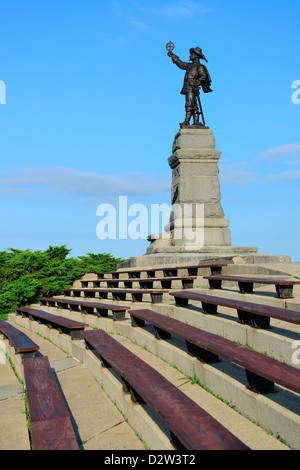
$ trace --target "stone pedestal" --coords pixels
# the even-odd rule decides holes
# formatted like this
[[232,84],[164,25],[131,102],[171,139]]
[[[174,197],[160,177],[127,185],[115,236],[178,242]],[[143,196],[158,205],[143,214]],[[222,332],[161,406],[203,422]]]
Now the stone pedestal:
[[211,129],[206,128],[200,129],[191,127],[180,130],[175,137],[171,155],[168,161],[172,171],[172,178],[171,197],[172,209],[169,222],[165,228],[166,234],[152,234],[148,238],[151,244],[147,250],[147,254],[162,253],[185,253],[189,252],[200,253],[256,253],[257,249],[253,247],[231,247],[231,234],[228,220],[224,218],[224,214],[221,204],[221,196],[218,164],[221,152],[215,149],[215,140]]
[[171,203],[175,209],[171,211],[170,219],[163,234],[153,234],[148,237],[150,244],[146,254],[132,258],[119,264],[117,269],[139,268],[144,267],[183,266],[188,264],[197,265],[215,262],[250,264],[268,263],[289,263],[292,259],[287,256],[263,254],[258,254],[256,247],[231,246],[231,232],[229,228],[229,221],[225,218],[221,203],[221,196],[218,164],[221,152],[215,149],[215,141],[212,131],[207,128],[199,129],[191,127],[182,129],[175,135],[172,154],[168,161],[172,171]]

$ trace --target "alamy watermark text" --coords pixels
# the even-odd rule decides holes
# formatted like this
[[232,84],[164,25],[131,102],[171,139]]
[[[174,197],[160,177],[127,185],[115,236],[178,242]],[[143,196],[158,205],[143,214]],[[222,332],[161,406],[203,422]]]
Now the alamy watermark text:
[[127,196],[120,196],[118,208],[111,204],[102,204],[98,206],[96,213],[101,218],[97,225],[96,230],[97,237],[102,240],[109,239],[129,239],[133,240],[142,239],[147,239],[149,235],[163,232],[163,222],[170,227],[164,235],[164,239],[171,238],[178,240],[183,240],[186,249],[202,248],[204,244],[204,204],[175,204],[171,206],[167,204],[151,204],[150,210],[143,204],[133,204],[128,207]]

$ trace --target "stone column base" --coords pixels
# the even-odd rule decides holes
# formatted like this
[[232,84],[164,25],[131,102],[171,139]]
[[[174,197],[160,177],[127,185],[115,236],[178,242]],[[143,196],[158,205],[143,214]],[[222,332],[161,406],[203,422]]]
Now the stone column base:
[[[160,237],[159,235],[152,235],[150,239],[147,240],[152,242],[151,243],[146,252],[147,255],[161,253],[188,253],[186,254],[195,253],[203,253],[210,254],[212,253],[218,255],[226,253],[234,254],[247,253],[257,253],[257,248],[253,247],[231,246],[230,244],[226,245],[214,245],[212,244],[208,246],[202,245],[188,244],[184,239],[182,245],[177,244],[175,245],[172,244],[172,240],[167,236]],[[218,230],[218,236],[220,233]]]
[[180,253],[170,252],[146,254],[132,258],[119,264],[117,269],[119,270],[132,268],[133,269],[154,267],[194,265],[216,263],[235,263],[237,259],[239,263],[246,264],[273,263],[287,263],[291,262],[291,256],[256,253],[249,247],[228,247],[228,251],[220,252],[186,253],[188,252]]

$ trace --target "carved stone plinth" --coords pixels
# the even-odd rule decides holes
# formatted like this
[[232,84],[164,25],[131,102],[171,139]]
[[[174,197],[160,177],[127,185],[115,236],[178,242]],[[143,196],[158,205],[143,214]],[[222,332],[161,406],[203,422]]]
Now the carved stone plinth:
[[166,234],[153,234],[147,238],[151,243],[146,254],[156,253],[191,252],[204,253],[257,252],[257,248],[231,247],[231,233],[228,220],[224,218],[224,213],[221,204],[221,196],[218,164],[221,152],[215,149],[215,140],[211,129],[188,127],[180,130],[175,137],[172,150],[172,154],[168,160],[172,173],[171,201],[173,210],[171,211],[170,220],[165,228]]

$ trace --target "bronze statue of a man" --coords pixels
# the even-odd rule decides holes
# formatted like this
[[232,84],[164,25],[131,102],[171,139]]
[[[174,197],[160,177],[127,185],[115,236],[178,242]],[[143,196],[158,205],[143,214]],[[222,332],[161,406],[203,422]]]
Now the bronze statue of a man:
[[[199,88],[201,87],[204,93],[212,92],[211,85],[211,79],[206,66],[200,63],[200,59],[207,61],[200,48],[198,47],[190,49],[190,62],[184,62],[179,59],[179,57],[172,52],[172,48],[168,47],[168,55],[178,67],[186,71],[182,91],[181,89],[181,94],[185,95],[185,106],[186,114],[184,122],[179,125],[183,128],[189,126],[191,117],[193,116],[194,126],[197,127],[201,127],[205,126],[205,122],[199,95],[200,93]],[[203,123],[199,123],[199,115],[201,114]]]

